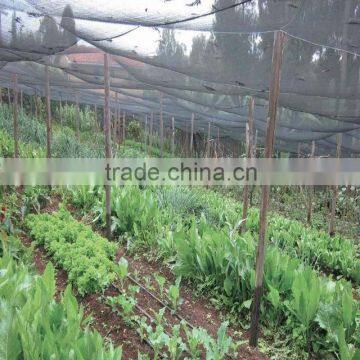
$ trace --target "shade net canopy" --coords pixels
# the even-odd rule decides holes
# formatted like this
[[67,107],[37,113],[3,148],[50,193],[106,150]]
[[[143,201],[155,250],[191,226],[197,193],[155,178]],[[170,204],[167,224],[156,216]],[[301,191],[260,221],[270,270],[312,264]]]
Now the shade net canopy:
[[74,101],[85,104],[104,106],[104,77],[103,52],[110,54],[111,102],[112,109],[121,109],[143,121],[152,115],[155,123],[159,120],[160,95],[163,99],[163,115],[165,126],[170,126],[173,116],[177,127],[185,131],[189,130],[191,115],[195,114],[195,131],[205,137],[210,123],[212,137],[218,132],[225,142],[244,140],[249,113],[248,104],[250,97],[254,98],[254,128],[260,147],[264,142],[266,128],[274,36],[274,31],[282,31],[286,34],[281,75],[275,146],[280,150],[295,152],[300,148],[305,155],[311,152],[311,142],[315,141],[317,155],[335,155],[337,134],[342,133],[342,156],[357,156],[360,152],[360,0],[163,0],[103,0],[97,1],[79,0],[75,2],[31,0],[0,0],[0,86],[12,88],[12,75],[18,75],[19,89],[30,95],[44,96],[45,82],[45,64],[50,67],[51,98],[55,100]]

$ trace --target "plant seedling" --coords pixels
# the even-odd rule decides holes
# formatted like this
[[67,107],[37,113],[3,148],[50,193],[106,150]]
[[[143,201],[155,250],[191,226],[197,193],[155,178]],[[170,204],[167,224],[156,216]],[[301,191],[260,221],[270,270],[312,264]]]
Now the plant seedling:
[[123,256],[118,262],[117,270],[117,274],[119,278],[120,282],[122,288],[124,288],[124,281],[128,274],[128,262]]
[[159,288],[160,293],[161,297],[163,297],[164,289],[165,284],[166,280],[165,278],[157,273],[154,276]]
[[181,277],[180,277],[176,280],[175,284],[170,286],[168,290],[168,294],[167,294],[174,312],[177,310],[179,305],[181,305],[182,301],[182,300],[180,297],[180,287]]

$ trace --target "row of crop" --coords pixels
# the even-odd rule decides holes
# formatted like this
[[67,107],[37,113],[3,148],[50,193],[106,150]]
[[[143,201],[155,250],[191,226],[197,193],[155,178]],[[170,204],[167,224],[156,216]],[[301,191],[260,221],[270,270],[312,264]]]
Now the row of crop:
[[35,239],[36,243],[40,245],[44,245],[45,249],[53,256],[54,260],[62,266],[68,272],[69,280],[75,284],[80,294],[103,290],[116,279],[115,265],[113,261],[117,247],[115,243],[110,242],[92,231],[90,227],[76,221],[66,209],[62,208],[57,212],[52,214],[40,214],[36,215],[32,214],[28,215],[25,221],[25,225],[29,230],[30,236]]
[[[165,207],[161,207],[153,190],[147,189],[141,190],[137,187],[113,188],[112,205],[112,228],[114,235],[119,235],[126,239],[128,246],[135,248],[141,246],[156,249],[157,255],[176,263],[173,268],[177,274],[194,280],[201,288],[214,290],[223,303],[228,303],[247,314],[251,304],[251,300],[254,289],[254,261],[256,244],[253,234],[249,231],[239,236],[236,226],[225,225],[221,228],[213,226],[204,216],[200,216],[200,220],[190,216],[185,217],[177,216],[175,212]],[[275,246],[271,246],[266,256],[265,267],[265,300],[261,308],[262,322],[272,329],[278,329],[285,334],[290,334],[290,341],[301,349],[315,353],[319,356],[326,356],[337,353],[342,359],[352,359],[360,354],[354,350],[360,343],[359,334],[356,330],[357,304],[353,299],[351,285],[345,281],[334,282],[323,277],[319,277],[311,267],[304,265],[301,260],[291,258]],[[100,190],[100,200],[92,208],[94,221],[99,220],[104,221],[104,198]]]
[[[292,256],[301,259],[304,263],[321,270],[345,277],[358,284],[360,283],[360,271],[359,246],[349,240],[337,235],[331,237],[326,232],[307,227],[297,220],[291,220],[275,213],[270,213],[268,219],[267,238],[271,243]],[[191,191],[198,195],[199,201],[207,204],[209,215],[208,217],[211,222],[220,227],[229,222],[234,225],[238,222],[242,212],[242,204],[217,193],[206,190],[199,189]],[[250,208],[246,222],[246,226],[256,237],[259,231],[259,213],[258,209]]]
[[2,246],[3,252],[0,259],[0,358],[12,360],[23,359],[92,359],[117,360],[121,359],[121,348],[114,348],[111,343],[107,347],[98,332],[89,330],[82,308],[78,306],[76,299],[72,294],[71,287],[67,287],[59,302],[54,301],[55,287],[54,268],[50,262],[42,276],[35,275],[29,271],[29,266],[14,259],[8,249],[17,245],[12,243],[13,239],[2,236]]

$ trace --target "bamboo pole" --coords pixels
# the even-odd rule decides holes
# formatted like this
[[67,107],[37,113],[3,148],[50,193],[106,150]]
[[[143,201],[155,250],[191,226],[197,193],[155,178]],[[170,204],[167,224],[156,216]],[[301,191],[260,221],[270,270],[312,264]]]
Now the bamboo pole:
[[[108,54],[104,53],[104,87],[105,92],[104,113],[104,122],[105,144],[105,157],[108,159],[112,158],[111,147],[110,118],[110,82],[109,63]],[[111,239],[111,185],[105,185],[105,196],[106,218],[106,235],[109,240]]]
[[[254,99],[250,97],[248,104],[248,121],[246,125],[246,145],[247,149],[246,156],[248,158],[252,158],[253,152],[252,146],[253,136],[253,117],[254,103]],[[244,185],[243,194],[243,208],[242,217],[243,221],[240,227],[240,232],[242,232],[246,230],[246,222],[248,210],[249,200],[249,185]]]
[[164,139],[163,116],[163,93],[160,93],[160,129],[160,155],[162,158],[163,154]]
[[190,147],[189,145],[190,156],[193,156],[194,144],[193,145],[194,133],[194,120],[195,116],[193,112],[192,114],[191,117],[191,121],[190,138]]
[[[329,227],[329,235],[334,237],[335,233],[335,217],[336,209],[338,194],[338,188],[335,184],[331,187],[332,191],[332,195],[330,212]],[[338,134],[337,137],[337,142],[336,157],[339,159],[341,156],[342,136],[342,134]]]
[[51,158],[51,139],[52,123],[51,114],[50,93],[50,77],[49,68],[46,64],[45,69],[45,88],[46,108],[46,128],[47,148],[47,158]]
[[[251,317],[250,338],[249,342],[250,346],[257,346],[259,334],[259,326],[260,308],[263,286],[265,251],[265,239],[267,223],[267,214],[269,198],[270,186],[265,184],[262,188],[262,193],[260,215],[260,222],[259,239],[256,258],[255,281],[255,288],[252,306]],[[270,83],[269,98],[269,103],[266,138],[265,157],[268,158],[272,157],[273,152],[275,129],[276,124],[277,106],[280,89],[281,67],[282,63],[285,34],[281,31],[276,31],[274,35],[274,40],[272,60],[272,71]]]
[[175,153],[175,120],[173,115],[172,120],[172,124],[171,141],[171,151],[173,157]]
[[15,74],[12,76],[13,88],[13,126],[14,146],[14,157],[17,158],[19,157],[18,135],[18,83],[18,76],[19,75]]

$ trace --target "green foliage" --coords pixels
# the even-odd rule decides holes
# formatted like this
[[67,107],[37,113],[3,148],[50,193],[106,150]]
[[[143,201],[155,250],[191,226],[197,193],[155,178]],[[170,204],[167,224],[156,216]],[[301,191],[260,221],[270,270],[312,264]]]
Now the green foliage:
[[91,228],[73,219],[69,212],[62,207],[58,212],[51,214],[29,215],[26,219],[26,225],[30,231],[30,235],[35,239],[38,244],[44,245],[47,250],[53,255],[54,260],[58,262],[64,269],[68,271],[69,280],[75,283],[80,294],[102,290],[116,278],[116,266],[113,262],[116,250],[116,245],[93,232]]
[[142,130],[138,121],[134,121],[134,120],[129,123],[127,130],[128,135],[133,139],[137,141],[141,140],[143,135],[142,134]]
[[22,263],[15,263],[7,254],[3,255],[0,260],[0,359],[92,359],[117,360],[121,359],[121,348],[115,349],[112,345],[106,346],[100,335],[96,332],[90,331],[84,318],[82,308],[78,306],[76,299],[72,294],[71,287],[67,287],[59,302],[54,301],[55,285],[54,268],[50,262],[42,276],[32,275]]

